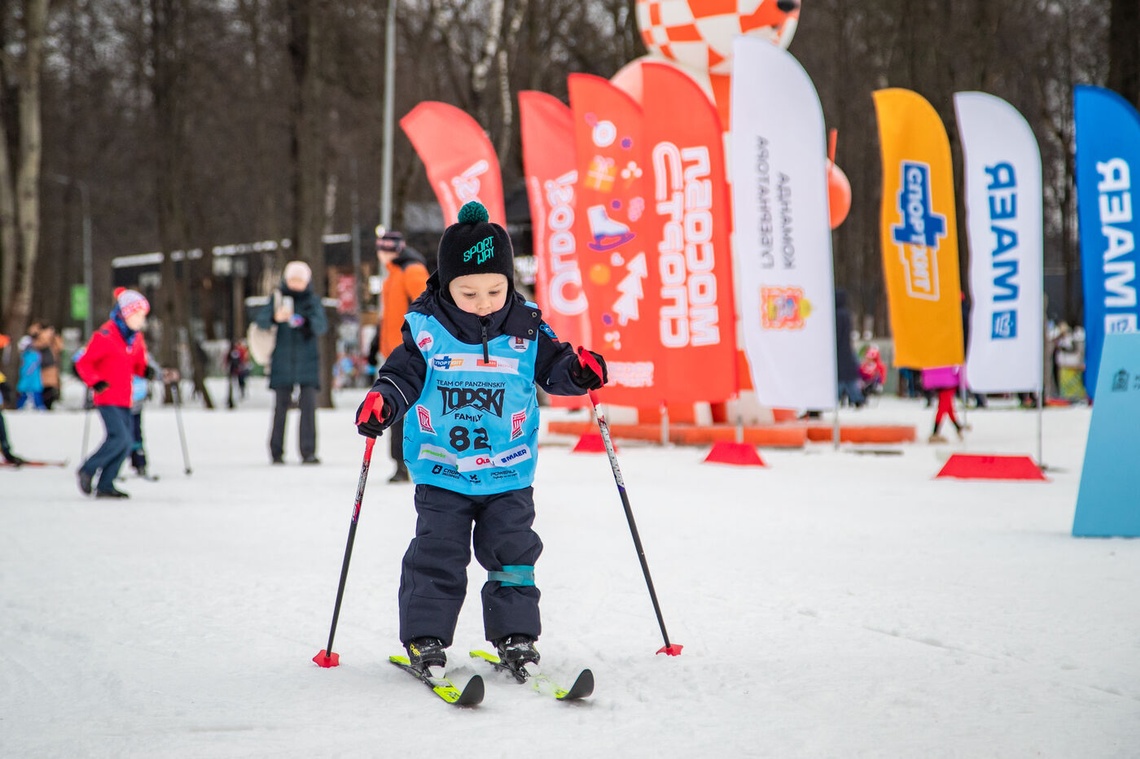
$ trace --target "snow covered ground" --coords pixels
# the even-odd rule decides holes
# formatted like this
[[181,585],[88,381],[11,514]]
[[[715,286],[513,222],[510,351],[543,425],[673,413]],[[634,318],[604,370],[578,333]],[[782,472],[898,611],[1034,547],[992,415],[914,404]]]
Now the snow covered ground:
[[[1137,757],[1140,748],[1140,541],[1071,538],[1070,533],[1090,412],[1087,408],[1048,409],[1044,414],[1046,484],[933,480],[949,449],[1036,455],[1036,413],[1007,407],[968,412],[973,429],[964,445],[901,445],[897,455],[858,455],[851,446],[761,451],[767,469],[701,464],[705,449],[619,442],[619,457],[672,642],[685,645],[680,657],[656,656],[661,637],[605,455],[570,453],[568,439],[546,436],[539,465],[537,528],[547,546],[538,570],[545,630],[539,645],[546,671],[566,680],[582,665],[594,668],[597,692],[583,704],[558,704],[487,672],[487,700],[471,711],[448,706],[385,660],[398,651],[395,599],[400,559],[414,526],[410,486],[386,484],[391,467],[381,442],[365,497],[337,637],[340,667],[321,670],[310,661],[326,642],[363,447],[350,418],[363,391],[338,394],[339,409],[319,412],[320,467],[299,466],[292,418],[287,467],[270,467],[267,449],[271,398],[259,379],[238,411],[182,409],[192,473],[185,476],[174,409],[152,406],[144,417],[155,482],[126,479],[127,502],[82,498],[74,484],[85,424],[83,411],[5,412],[16,451],[25,457],[70,459],[67,468],[0,469],[0,757],[562,757]],[[457,680],[478,670],[464,650],[484,646],[477,593],[484,573],[476,564],[451,661]],[[924,440],[933,414],[919,402],[885,398],[875,408],[842,412],[843,420],[917,424]],[[91,445],[102,439],[101,424],[92,416]]]

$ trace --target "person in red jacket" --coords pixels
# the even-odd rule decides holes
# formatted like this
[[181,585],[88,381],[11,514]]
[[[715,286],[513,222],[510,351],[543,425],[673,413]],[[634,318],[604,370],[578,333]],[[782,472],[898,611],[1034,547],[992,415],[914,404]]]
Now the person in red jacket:
[[867,348],[859,368],[859,373],[863,391],[865,396],[874,395],[881,393],[886,380],[886,369],[881,357],[879,348],[872,343]]
[[82,356],[76,361],[75,368],[82,381],[94,391],[94,403],[105,425],[106,437],[101,446],[82,464],[77,473],[80,491],[91,495],[93,482],[98,477],[94,490],[97,498],[128,498],[128,494],[115,488],[113,483],[123,462],[131,450],[134,437],[131,414],[132,392],[132,376],[136,375],[151,378],[154,372],[147,364],[146,347],[141,335],[150,307],[145,297],[136,291],[120,288],[115,291],[116,302],[109,319],[91,337]]

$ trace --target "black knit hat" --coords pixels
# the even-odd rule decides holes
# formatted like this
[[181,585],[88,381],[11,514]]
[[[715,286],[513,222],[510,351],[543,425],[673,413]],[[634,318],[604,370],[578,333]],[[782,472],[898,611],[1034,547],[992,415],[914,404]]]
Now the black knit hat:
[[489,216],[485,207],[476,200],[467,203],[460,209],[457,222],[446,229],[440,241],[438,251],[438,273],[442,290],[447,293],[451,281],[460,276],[484,273],[496,273],[505,275],[509,284],[513,284],[514,274],[512,245],[506,230],[497,224],[489,222]]

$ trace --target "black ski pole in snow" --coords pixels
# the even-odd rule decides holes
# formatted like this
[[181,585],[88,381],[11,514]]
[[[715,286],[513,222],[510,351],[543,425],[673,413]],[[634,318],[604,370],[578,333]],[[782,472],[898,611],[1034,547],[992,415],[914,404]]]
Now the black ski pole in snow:
[[[655,653],[673,656],[680,655],[683,645],[670,642],[643,548],[636,525],[606,420],[599,407],[597,396],[594,390],[588,390],[588,394],[601,434],[628,523],[665,645]],[[583,366],[587,366],[599,376],[603,376],[603,371],[592,355],[584,348],[579,348],[579,358]]]
[[172,383],[176,420],[178,428],[185,471],[185,475],[190,475],[192,471],[189,460],[187,445],[182,422],[181,411],[181,404],[180,381],[175,379]]
[[[351,555],[373,450],[376,438],[368,436],[359,477],[352,515],[334,607],[327,646],[313,657],[313,661],[322,668],[331,668],[339,665],[339,654],[332,652],[332,647],[344,593]],[[365,422],[374,409],[366,407],[362,409],[358,423]]]

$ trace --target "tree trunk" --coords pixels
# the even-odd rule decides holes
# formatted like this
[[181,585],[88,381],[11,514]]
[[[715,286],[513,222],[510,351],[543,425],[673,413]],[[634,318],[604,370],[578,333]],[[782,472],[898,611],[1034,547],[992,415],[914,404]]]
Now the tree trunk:
[[1107,86],[1117,92],[1136,107],[1140,108],[1140,3],[1135,0],[1111,0],[1109,38],[1108,43],[1109,69]]
[[[160,361],[164,367],[180,367],[178,347],[184,338],[188,347],[193,385],[196,393],[201,395],[206,409],[215,408],[204,382],[204,364],[201,359],[196,338],[189,328],[187,304],[188,284],[192,279],[193,266],[190,259],[185,214],[181,194],[185,179],[183,127],[179,76],[183,63],[180,59],[180,40],[185,9],[180,0],[151,0],[151,49],[153,72],[151,87],[153,97],[157,148],[156,187],[159,236],[164,255],[161,267],[161,315],[164,328],[161,342]],[[175,251],[183,253],[179,271],[174,260]],[[169,404],[173,399],[168,389],[165,400]]]
[[[324,26],[330,14],[328,0],[287,0],[289,23],[289,52],[296,88],[293,112],[293,129],[291,155],[293,167],[294,226],[290,258],[309,262],[313,274],[312,285],[314,292],[321,298],[326,292],[326,276],[322,237],[325,224],[325,203],[328,172],[326,158],[327,135],[324,107],[322,68],[324,57],[325,33]],[[322,340],[320,407],[332,408],[332,373],[333,357],[326,340]]]
[[42,154],[40,86],[47,7],[47,0],[27,0],[22,11],[24,56],[15,62],[16,72],[3,71],[5,81],[10,81],[9,74],[18,82],[17,101],[18,134],[14,177],[12,172],[13,162],[6,153],[6,147],[11,144],[11,136],[0,130],[0,152],[5,152],[0,162],[0,257],[7,261],[14,259],[14,265],[4,264],[5,311],[4,318],[5,331],[14,336],[22,335],[28,324],[33,293],[33,278],[39,243],[39,183]]

